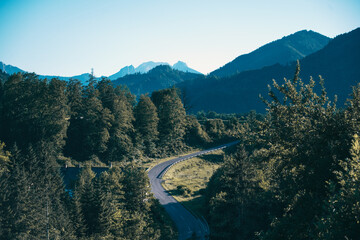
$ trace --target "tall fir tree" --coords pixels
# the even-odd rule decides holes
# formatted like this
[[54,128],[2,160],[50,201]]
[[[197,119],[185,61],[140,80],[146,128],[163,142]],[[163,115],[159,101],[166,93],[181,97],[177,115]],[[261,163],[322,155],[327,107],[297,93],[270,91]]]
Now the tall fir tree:
[[135,155],[134,141],[135,139],[135,131],[133,123],[135,119],[133,111],[134,98],[127,88],[125,88],[118,86],[115,90],[116,97],[114,100],[113,106],[114,108],[112,112],[114,116],[112,128],[110,129],[110,133],[109,148],[106,154],[107,160],[109,162],[128,160],[131,160]]
[[46,141],[59,151],[64,146],[64,140],[68,124],[66,119],[67,115],[67,107],[64,82],[55,79],[48,83],[47,80],[39,80],[37,76],[33,74],[17,74],[11,76],[4,86],[3,103],[3,118],[2,120],[4,141],[11,146],[16,142],[19,148],[26,148],[29,143],[34,145],[40,141]]
[[159,135],[158,128],[159,120],[156,107],[148,96],[142,95],[135,109],[135,127],[138,134],[138,138],[137,139],[138,145],[143,146],[144,153],[148,156],[154,156],[156,153],[156,143],[158,140],[158,133]]
[[0,181],[2,188],[0,193],[2,201],[1,216],[3,232],[2,239],[75,239],[74,234],[74,230],[70,218],[66,203],[67,195],[63,186],[59,171],[55,162],[55,152],[49,151],[46,143],[40,143],[36,149],[28,148],[27,152],[19,152],[16,148],[12,151],[11,162],[11,166],[8,171],[2,176]]
[[185,119],[186,113],[180,98],[179,97],[175,88],[171,88],[153,92],[151,98],[158,110],[159,122],[159,145],[162,151],[166,153],[178,152],[184,147],[185,123]]

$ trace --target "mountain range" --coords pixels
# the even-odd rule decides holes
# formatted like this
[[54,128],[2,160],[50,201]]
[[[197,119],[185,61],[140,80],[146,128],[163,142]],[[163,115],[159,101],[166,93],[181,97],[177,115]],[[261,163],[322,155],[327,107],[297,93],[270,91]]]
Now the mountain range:
[[[332,39],[315,32],[303,30],[267,44],[250,53],[242,55],[206,76],[190,68],[184,63],[179,61],[172,66],[163,62],[147,62],[140,65],[136,68],[130,64],[109,77],[115,85],[126,85],[137,96],[157,90],[170,87],[174,85],[178,87],[185,93],[188,102],[192,107],[193,112],[202,110],[207,111],[215,111],[221,113],[244,113],[253,110],[264,112],[265,106],[259,98],[259,94],[266,97],[268,92],[267,85],[272,85],[272,79],[276,79],[281,85],[283,77],[292,78],[296,67],[296,59],[300,60],[301,69],[300,76],[306,83],[312,75],[316,80],[320,74],[325,80],[325,86],[330,97],[337,93],[339,106],[343,104],[351,91],[351,86],[355,86],[360,79],[360,27],[348,33],[340,35]],[[0,68],[11,74],[22,69],[0,63]],[[83,74],[72,78],[88,79],[89,74]],[[59,79],[68,80],[69,78],[60,77]],[[40,76],[50,78],[52,76]]]
[[[158,66],[162,65],[166,65],[170,66],[170,64],[163,62],[157,62],[149,61],[141,64],[136,68],[132,65],[121,68],[118,72],[107,77],[111,80],[115,80],[119,78],[130,74],[141,73],[147,73],[152,69]],[[39,78],[43,79],[48,78],[46,79],[58,78],[61,80],[67,81],[71,79],[77,79],[81,82],[85,84],[91,74],[87,73],[83,74],[69,77],[50,75],[39,75]],[[5,73],[10,75],[19,72],[23,73],[27,71],[25,71],[17,67],[11,65],[7,65],[0,61],[0,70]],[[201,74],[201,73],[189,67],[183,62],[179,61],[172,66],[171,67],[175,70],[177,70],[190,73]]]
[[134,94],[139,97],[142,94],[151,93],[156,90],[168,88],[173,86],[184,81],[204,76],[200,74],[177,70],[172,67],[168,65],[160,65],[145,73],[140,73],[130,74],[112,81],[114,85],[126,85],[130,90]]
[[302,58],[323,48],[331,39],[313,31],[302,30],[295,33],[272,42],[265,45],[248,54],[241,55],[222,67],[210,73],[210,75],[221,77],[230,76],[245,71],[258,69],[278,63],[284,65]]
[[[185,81],[177,85],[177,86],[185,91],[187,96],[191,101],[193,107],[193,111],[208,110],[224,113],[240,112],[244,113],[253,110],[260,112],[265,112],[265,106],[259,98],[259,94],[266,97],[268,92],[267,85],[272,85],[272,79],[276,79],[279,84],[283,83],[283,78],[293,78],[296,66],[296,61],[283,65],[277,63],[273,65],[264,67],[260,69],[246,71],[227,77],[219,78],[213,75],[206,76],[196,79]],[[299,60],[301,68],[300,75],[304,82],[307,83],[312,75],[317,82],[319,74],[324,78],[327,91],[330,98],[334,99],[334,95],[337,94],[338,101],[338,105],[343,105],[351,92],[351,87],[357,84],[360,80],[360,27],[348,33],[340,35],[333,39],[323,48]]]
[[[182,87],[182,82],[191,80],[197,78],[201,87],[196,91],[200,91],[199,95],[207,91],[208,85],[207,81],[202,81],[202,79],[210,79],[219,75],[232,76],[234,72],[228,70],[235,69],[238,71],[242,71],[250,69],[257,69],[268,65],[272,65],[278,63],[285,64],[308,55],[324,47],[329,42],[330,38],[324,36],[316,32],[303,30],[282,38],[266,45],[248,54],[240,56],[230,63],[219,69],[213,72],[208,76],[193,74],[189,73],[199,73],[195,71],[189,71],[187,66],[184,62],[179,62],[173,65],[172,68],[168,67],[157,68],[156,71],[140,74],[130,74],[113,81],[115,85],[127,85],[134,94],[138,96],[145,93],[150,93],[155,90],[170,87],[174,84],[178,84]],[[133,73],[137,70],[130,66],[125,70],[127,71],[131,68]],[[186,74],[180,74],[176,69],[188,73]],[[215,101],[212,98],[210,102]],[[204,102],[208,101],[206,98]]]
[[[127,66],[121,69],[116,73],[107,77],[111,80],[116,80],[127,75],[138,73],[146,73],[150,71],[152,69],[156,67],[161,65],[165,65],[170,66],[168,63],[164,62],[156,62],[150,61],[141,64],[136,68],[135,69],[133,65]],[[173,65],[172,69],[176,70],[190,73],[201,74],[201,73],[189,67],[188,67],[186,63],[181,61],[179,61]]]

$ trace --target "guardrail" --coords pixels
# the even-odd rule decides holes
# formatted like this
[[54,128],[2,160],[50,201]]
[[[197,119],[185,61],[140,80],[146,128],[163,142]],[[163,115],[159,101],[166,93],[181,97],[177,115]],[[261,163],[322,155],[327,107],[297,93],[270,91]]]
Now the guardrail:
[[236,141],[231,143],[223,145],[222,145],[219,147],[212,149],[207,150],[191,156],[183,158],[173,163],[163,170],[158,176],[158,178],[162,179],[162,178],[172,166],[183,161],[185,161],[198,156],[204,155],[211,152],[223,149],[228,147],[234,145],[240,141]]
[[[225,144],[215,148],[199,152],[199,153],[183,157],[184,158],[181,158],[165,168],[162,172],[161,171],[157,177],[157,178],[162,179],[163,176],[168,172],[170,168],[179,163],[190,159],[199,156],[204,155],[208,153],[223,149],[236,144],[240,141],[236,141],[231,143]],[[205,235],[201,237],[204,237],[204,239],[209,239],[210,235],[210,230],[209,226],[207,222],[203,216],[200,217],[189,209],[184,206],[191,214],[200,220],[205,231]]]

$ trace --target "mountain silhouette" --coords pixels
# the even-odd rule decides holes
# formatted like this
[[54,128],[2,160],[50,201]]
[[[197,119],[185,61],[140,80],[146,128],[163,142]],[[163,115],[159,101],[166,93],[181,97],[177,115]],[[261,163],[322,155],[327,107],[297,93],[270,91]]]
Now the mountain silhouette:
[[[266,97],[268,92],[267,85],[272,85],[272,79],[276,79],[279,84],[283,83],[283,78],[293,78],[296,66],[296,61],[286,65],[277,64],[256,70],[245,71],[230,77],[219,78],[215,76],[208,76],[186,81],[177,85],[186,92],[187,96],[190,100],[193,107],[193,111],[205,110],[206,111],[212,110],[217,112],[228,113],[238,112],[243,113],[253,110],[260,112],[265,112],[265,106],[259,98],[259,94]],[[351,87],[357,84],[360,80],[360,27],[348,33],[344,34],[338,36],[332,40],[322,49],[300,60],[300,64],[301,68],[300,75],[304,82],[307,83],[312,75],[317,82],[320,74],[325,80],[325,87],[331,100],[337,93],[338,101],[338,105],[342,106],[345,102],[351,92]]]
[[304,57],[321,49],[328,44],[331,39],[313,31],[302,30],[295,33],[272,42],[265,45],[248,54],[242,55],[218,69],[209,74],[220,77],[230,76],[244,71],[253,70],[276,64],[278,63],[284,65],[296,60],[304,58]]
[[154,68],[148,72],[143,74],[139,73],[127,75],[112,82],[115,85],[125,85],[129,88],[131,92],[137,96],[147,93],[152,93],[153,91],[168,88],[174,85],[183,81],[200,77],[203,75],[186,72],[181,71],[173,69],[170,65],[161,65]]

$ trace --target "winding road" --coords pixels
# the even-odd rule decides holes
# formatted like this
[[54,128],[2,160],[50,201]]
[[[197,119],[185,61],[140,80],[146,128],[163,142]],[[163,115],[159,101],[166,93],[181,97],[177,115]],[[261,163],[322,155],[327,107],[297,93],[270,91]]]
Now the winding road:
[[159,164],[152,168],[148,173],[149,179],[150,179],[151,187],[154,197],[158,199],[160,203],[165,209],[175,223],[177,227],[179,235],[179,240],[185,240],[194,236],[196,236],[196,239],[208,239],[210,232],[206,221],[195,216],[191,213],[181,204],[174,199],[161,185],[163,176],[167,171],[170,167],[179,162],[187,160],[194,157],[231,146],[239,142],[237,141],[209,149],[190,154],[185,156],[173,159],[167,161]]

